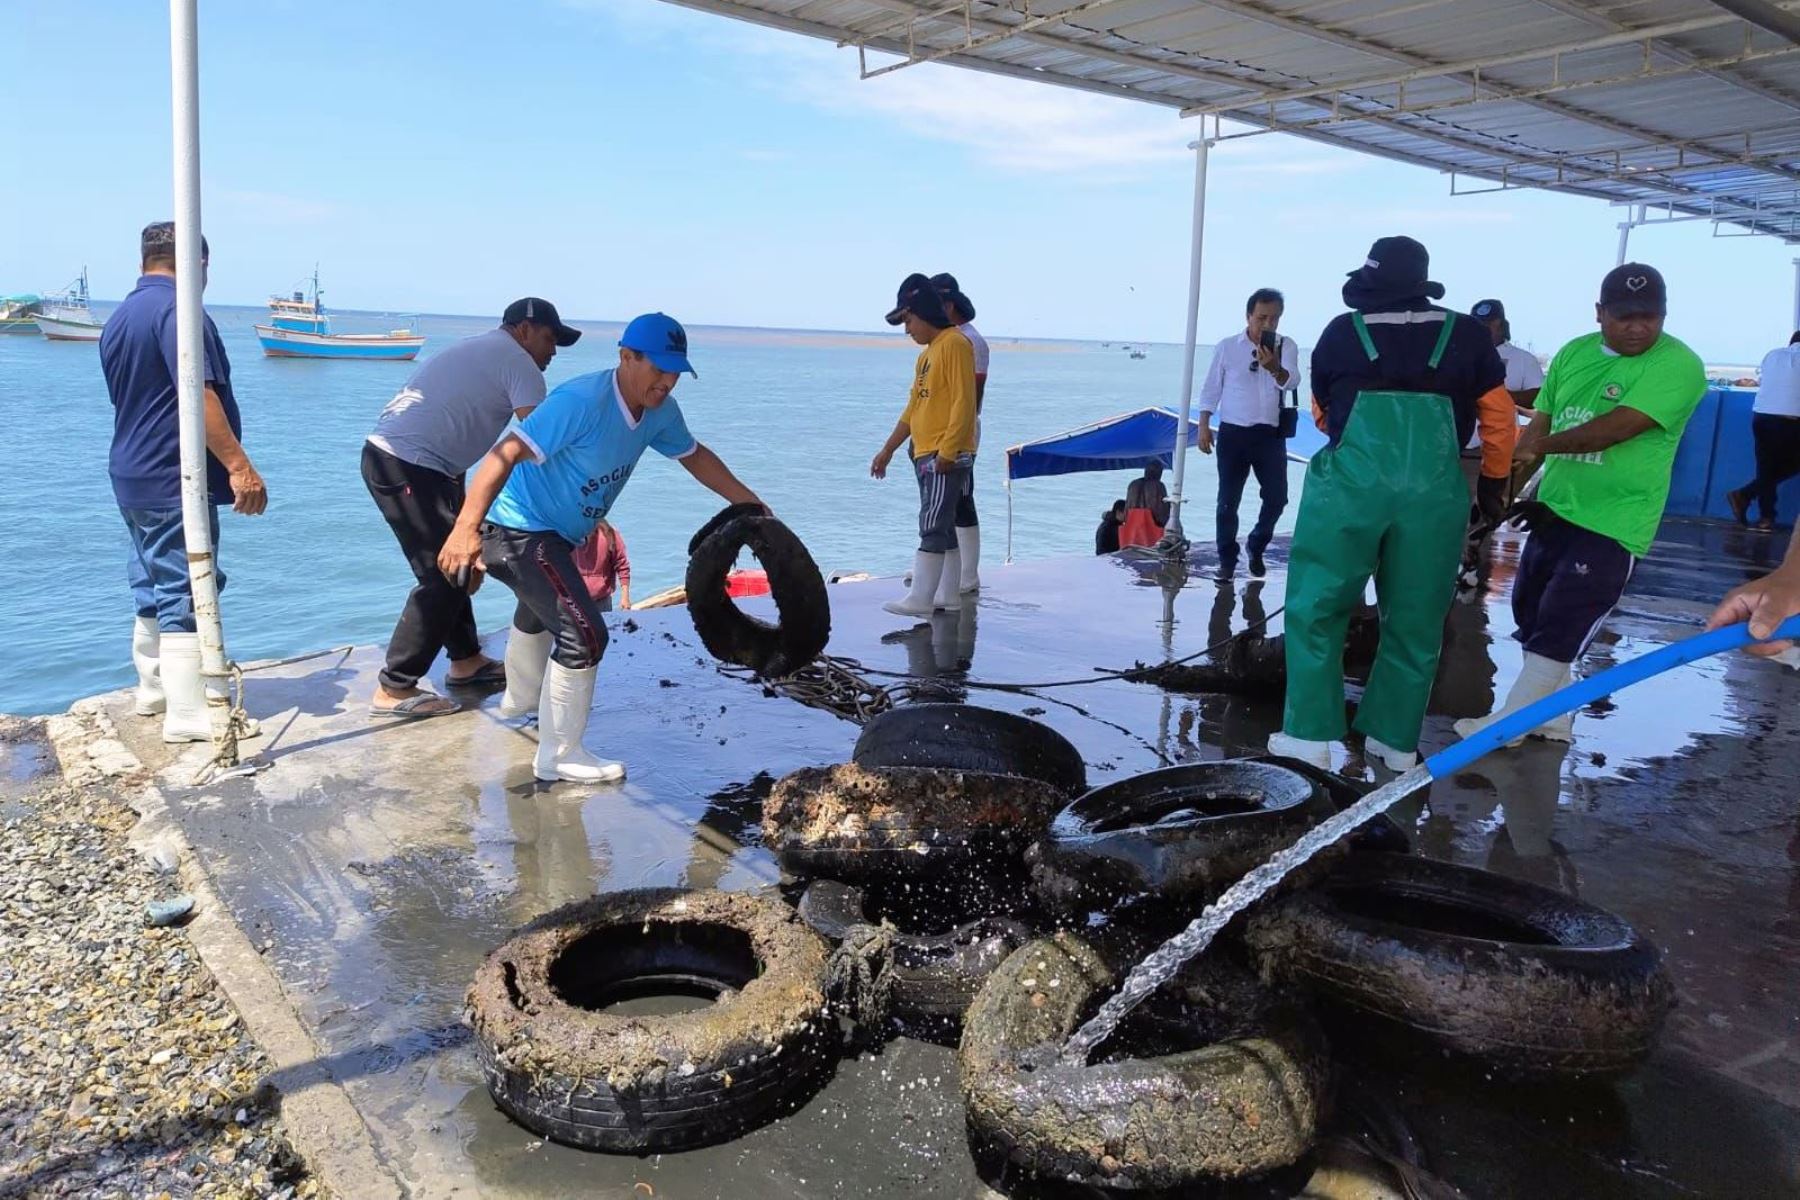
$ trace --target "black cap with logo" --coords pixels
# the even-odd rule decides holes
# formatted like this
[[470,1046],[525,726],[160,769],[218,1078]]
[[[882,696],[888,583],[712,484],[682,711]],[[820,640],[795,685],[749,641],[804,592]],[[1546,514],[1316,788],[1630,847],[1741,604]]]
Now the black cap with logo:
[[1474,318],[1483,322],[1503,321],[1507,319],[1503,303],[1497,299],[1485,299],[1478,302],[1470,309],[1470,313]]
[[1641,263],[1626,263],[1615,268],[1603,278],[1598,302],[1613,318],[1637,315],[1666,315],[1667,301],[1666,285],[1663,277],[1655,268]]
[[576,343],[582,335],[580,331],[562,323],[555,306],[546,300],[534,297],[527,297],[513,302],[504,311],[502,325],[511,327],[527,321],[552,329],[556,346],[566,348]]
[[906,277],[898,289],[896,305],[885,317],[889,325],[901,325],[906,313],[910,312],[934,327],[941,329],[950,328],[953,323],[946,311],[942,297],[929,278],[919,272]]

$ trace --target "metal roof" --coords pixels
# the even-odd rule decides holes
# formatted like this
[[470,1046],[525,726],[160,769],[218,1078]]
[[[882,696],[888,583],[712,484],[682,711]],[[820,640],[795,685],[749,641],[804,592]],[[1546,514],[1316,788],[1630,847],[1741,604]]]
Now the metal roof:
[[1453,191],[1538,187],[1660,208],[1668,219],[1708,219],[1800,243],[1800,4],[1792,0],[1218,0],[670,0],[678,4],[857,47],[864,78],[935,61],[1161,105],[1450,172]]

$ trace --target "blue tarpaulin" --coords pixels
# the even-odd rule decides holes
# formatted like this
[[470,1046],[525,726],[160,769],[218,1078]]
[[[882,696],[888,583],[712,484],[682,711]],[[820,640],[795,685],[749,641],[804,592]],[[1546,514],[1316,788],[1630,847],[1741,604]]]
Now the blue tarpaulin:
[[[1153,460],[1171,468],[1178,414],[1164,408],[1146,408],[1135,412],[1120,414],[1094,424],[1007,449],[1007,476],[1009,480],[1092,471],[1140,470]],[[1189,420],[1188,445],[1197,445],[1199,423]]]
[[[1140,470],[1154,459],[1171,468],[1178,415],[1169,409],[1157,407],[1121,414],[1097,423],[1010,448],[1007,452],[1007,480],[1092,471]],[[1309,413],[1303,411],[1296,436],[1289,445],[1290,458],[1303,463],[1326,442],[1324,436],[1311,421]],[[1188,445],[1198,445],[1198,422],[1189,420]]]
[[[1154,460],[1171,469],[1179,415],[1167,408],[1155,407],[1119,414],[1096,423],[1009,448],[1007,452],[1007,482],[1009,515],[1008,557],[1011,561],[1011,481],[1035,477],[1099,471],[1140,470]],[[1312,421],[1310,413],[1303,410],[1296,435],[1289,443],[1289,460],[1304,464],[1327,440]],[[1197,420],[1189,419],[1187,445],[1197,447],[1199,426]]]

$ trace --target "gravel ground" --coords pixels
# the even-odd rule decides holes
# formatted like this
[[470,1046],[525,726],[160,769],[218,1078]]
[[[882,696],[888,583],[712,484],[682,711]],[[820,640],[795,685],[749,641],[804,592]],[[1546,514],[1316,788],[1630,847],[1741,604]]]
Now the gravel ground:
[[[313,1197],[322,1193],[286,1142],[270,1095],[258,1088],[270,1066],[180,928],[145,928],[144,905],[180,891],[174,875],[159,874],[125,842],[136,815],[105,785],[73,789],[51,774],[16,798],[0,797],[0,1197]],[[16,721],[1,719],[0,739],[29,736]]]

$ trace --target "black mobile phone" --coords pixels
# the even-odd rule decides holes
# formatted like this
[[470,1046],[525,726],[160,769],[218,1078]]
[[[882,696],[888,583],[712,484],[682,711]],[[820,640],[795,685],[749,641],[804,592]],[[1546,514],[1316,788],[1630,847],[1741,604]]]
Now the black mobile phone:
[[1260,343],[1262,347],[1271,351],[1276,351],[1279,345],[1279,336],[1275,330],[1263,330],[1260,335]]

